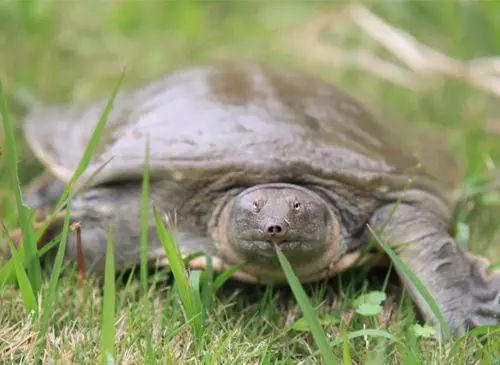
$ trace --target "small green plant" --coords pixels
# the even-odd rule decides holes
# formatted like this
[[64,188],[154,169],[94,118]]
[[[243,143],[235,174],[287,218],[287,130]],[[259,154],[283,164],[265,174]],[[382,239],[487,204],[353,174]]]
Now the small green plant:
[[416,324],[412,326],[412,330],[415,336],[419,338],[431,338],[435,336],[436,332],[434,328],[428,325],[424,325],[424,326],[417,324]]
[[[311,328],[308,321],[307,321],[305,317],[301,317],[293,323],[290,327],[290,329],[299,332],[308,332],[312,329]],[[330,326],[338,324],[340,321],[338,317],[334,315],[328,315],[319,319],[319,323],[323,326]]]
[[379,314],[383,311],[382,304],[386,298],[386,293],[379,291],[373,291],[361,295],[353,301],[353,306],[357,313],[363,316],[374,316]]

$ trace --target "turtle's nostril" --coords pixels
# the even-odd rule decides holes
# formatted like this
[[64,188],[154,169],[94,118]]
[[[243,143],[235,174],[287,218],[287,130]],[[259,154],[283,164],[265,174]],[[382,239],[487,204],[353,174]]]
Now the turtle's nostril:
[[274,217],[267,220],[262,228],[266,235],[267,239],[275,242],[279,242],[283,240],[286,236],[289,228],[288,223],[283,219]]
[[272,225],[267,228],[267,232],[271,234],[272,235],[276,235],[282,232],[283,230],[281,226],[279,225]]

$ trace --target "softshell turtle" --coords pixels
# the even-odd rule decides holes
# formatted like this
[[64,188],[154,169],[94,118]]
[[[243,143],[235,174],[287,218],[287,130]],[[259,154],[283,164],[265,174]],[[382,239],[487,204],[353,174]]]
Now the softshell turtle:
[[[254,283],[280,283],[286,281],[277,260],[275,246],[281,247],[302,282],[314,281],[334,275],[352,265],[371,238],[368,224],[388,243],[396,245],[398,255],[426,286],[437,302],[447,323],[457,336],[476,326],[500,323],[500,275],[487,275],[485,261],[462,250],[448,233],[455,199],[444,178],[432,173],[404,148],[388,143],[384,130],[354,100],[329,84],[299,73],[268,70],[253,64],[238,67],[208,66],[179,71],[136,91],[120,93],[116,100],[101,143],[87,171],[91,174],[112,157],[89,187],[72,201],[72,219],[81,222],[83,249],[87,269],[102,272],[108,226],[112,227],[116,243],[116,267],[125,269],[139,263],[139,234],[140,196],[146,141],[150,140],[151,200],[157,208],[176,217],[177,242],[185,255],[201,251],[212,256],[217,269],[241,262],[247,263],[235,278]],[[105,99],[92,105],[45,108],[29,116],[25,125],[26,136],[35,153],[58,181],[67,182],[76,167],[105,104]],[[426,320],[436,321],[426,303],[403,272],[398,272]],[[149,259],[166,264],[166,258],[151,218]],[[68,256],[74,259],[76,252],[73,237],[68,244]],[[198,258],[190,264],[196,267],[203,266],[204,260]]]

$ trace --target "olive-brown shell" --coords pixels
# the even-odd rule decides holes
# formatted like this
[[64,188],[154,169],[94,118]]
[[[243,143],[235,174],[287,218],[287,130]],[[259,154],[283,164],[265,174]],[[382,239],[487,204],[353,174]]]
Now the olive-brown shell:
[[[136,91],[121,93],[116,101],[100,144],[88,170],[89,174],[111,158],[109,162],[97,176],[93,184],[135,179],[142,177],[146,140],[150,141],[152,178],[157,179],[172,179],[196,182],[195,186],[203,186],[205,181],[218,179],[228,186],[234,185],[247,186],[259,183],[282,181],[308,184],[317,180],[338,180],[380,195],[401,190],[412,177],[413,186],[427,191],[451,204],[450,196],[440,180],[425,170],[411,151],[406,148],[391,144],[384,129],[352,99],[328,83],[298,73],[269,71],[258,66],[249,65],[240,67],[212,66],[193,68],[177,72]],[[104,100],[87,107],[56,107],[43,109],[28,118],[25,128],[27,137],[35,152],[57,177],[67,181],[76,167],[104,107]]]

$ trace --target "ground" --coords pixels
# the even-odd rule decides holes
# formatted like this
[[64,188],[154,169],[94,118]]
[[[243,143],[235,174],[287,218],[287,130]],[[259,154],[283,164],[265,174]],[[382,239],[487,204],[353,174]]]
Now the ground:
[[[432,67],[448,61],[428,55],[420,62],[412,50],[384,47],[361,26],[374,27],[372,34],[388,35],[360,11],[341,3],[274,2],[269,4],[248,2],[207,3],[118,1],[112,2],[23,2],[7,1],[0,4],[0,77],[14,118],[22,185],[27,183],[42,170],[24,143],[20,127],[25,111],[35,103],[85,102],[102,95],[109,95],[122,69],[126,68],[124,87],[139,85],[180,66],[224,60],[252,60],[302,69],[339,85],[367,105],[376,115],[393,125],[399,135],[413,143],[408,127],[432,132],[432,144],[452,153],[463,172],[463,199],[455,219],[454,232],[459,242],[473,251],[489,257],[492,263],[500,261],[500,225],[499,206],[500,120],[498,75],[487,79],[448,74],[447,69],[428,71],[425,60],[433,59]],[[155,359],[163,363],[318,363],[319,354],[309,331],[302,325],[300,309],[288,288],[252,287],[229,282],[214,298],[202,339],[197,345],[184,318],[177,294],[163,271],[151,275],[148,295],[141,295],[138,278],[118,280],[116,291],[116,363],[131,364]],[[385,273],[355,269],[330,281],[304,286],[338,358],[347,363],[458,363],[500,363],[498,352],[500,337],[497,331],[482,341],[474,339],[446,344],[425,337],[409,299],[393,276],[385,286]],[[496,56],[500,45],[500,5],[495,2],[370,2],[367,8],[383,20],[457,62]],[[88,277],[81,288],[71,267],[63,274],[51,309],[43,358],[45,362],[94,364],[100,357],[102,284]],[[28,313],[18,288],[3,285],[0,289],[0,360],[9,363],[33,363],[41,329],[37,315]],[[10,230],[18,227],[13,188],[3,177],[0,181],[0,219]],[[381,312],[374,315],[361,315],[354,301],[360,294],[382,290],[388,293]],[[6,177],[6,164],[0,151],[0,173]],[[392,68],[375,60],[391,61]],[[376,59],[363,63],[368,53]]]

